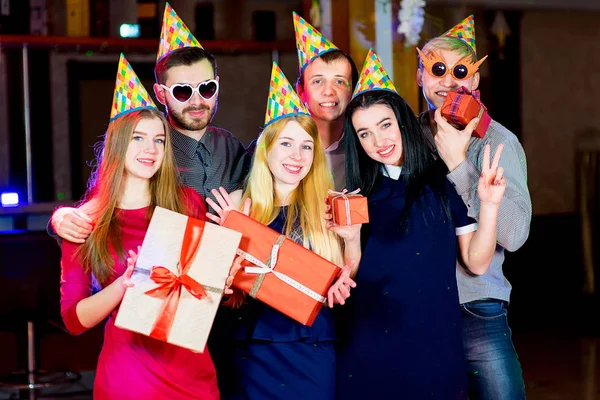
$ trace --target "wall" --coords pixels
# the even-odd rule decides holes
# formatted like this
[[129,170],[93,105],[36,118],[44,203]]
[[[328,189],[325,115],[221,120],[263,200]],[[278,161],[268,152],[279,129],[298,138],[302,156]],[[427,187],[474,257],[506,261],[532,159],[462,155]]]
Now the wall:
[[521,30],[522,129],[522,140],[528,159],[529,187],[532,198],[534,215],[576,212],[575,137],[577,132],[586,127],[600,127],[600,114],[595,96],[600,90],[600,54],[596,51],[600,42],[600,12],[534,12],[523,13]]
[[[52,53],[52,125],[54,160],[54,192],[64,194],[66,199],[78,199],[91,170],[90,162],[94,159],[93,145],[106,130],[114,86],[114,70],[119,57],[115,54],[100,54],[90,57],[76,53]],[[229,130],[246,145],[258,136],[264,123],[272,60],[272,53],[242,54],[216,54],[220,79],[219,106],[212,124]],[[154,56],[128,54],[128,58],[145,87],[151,90],[153,79]],[[297,61],[295,52],[283,52],[278,54],[278,62],[292,84],[297,78]],[[68,79],[68,74],[75,72],[73,63],[77,64],[77,79]],[[81,168],[81,180],[78,172],[70,168]],[[71,113],[80,117],[73,119]],[[74,138],[79,142],[73,143]]]

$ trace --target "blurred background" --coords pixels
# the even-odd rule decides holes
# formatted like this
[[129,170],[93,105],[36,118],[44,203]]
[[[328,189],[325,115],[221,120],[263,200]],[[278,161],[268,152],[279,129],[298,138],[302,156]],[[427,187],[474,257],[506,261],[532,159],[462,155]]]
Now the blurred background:
[[[534,206],[529,241],[515,253],[507,254],[505,273],[513,287],[509,316],[530,399],[600,399],[600,304],[597,293],[600,282],[600,113],[593,99],[600,86],[600,0],[427,0],[418,45],[438,36],[470,14],[475,14],[478,57],[489,56],[481,67],[481,96],[491,115],[519,137],[527,156],[529,188]],[[0,0],[0,239],[0,374],[27,368],[28,343],[34,345],[36,366],[51,371],[74,371],[82,377],[73,385],[62,385],[36,393],[47,397],[87,398],[102,340],[101,326],[77,338],[62,331],[59,312],[59,247],[45,233],[46,223],[55,207],[74,204],[82,195],[92,167],[94,145],[107,128],[119,54],[123,51],[147,89],[152,86],[164,0]],[[370,46],[376,50],[398,89],[417,114],[426,108],[415,80],[417,61],[415,46],[399,33],[401,0],[173,0],[169,2],[203,46],[217,57],[220,84],[219,107],[212,124],[229,130],[247,145],[260,131],[263,122],[272,61],[277,60],[290,81],[295,82],[298,73],[292,17],[295,10],[353,58],[359,70]],[[0,400],[30,393],[0,386]]]

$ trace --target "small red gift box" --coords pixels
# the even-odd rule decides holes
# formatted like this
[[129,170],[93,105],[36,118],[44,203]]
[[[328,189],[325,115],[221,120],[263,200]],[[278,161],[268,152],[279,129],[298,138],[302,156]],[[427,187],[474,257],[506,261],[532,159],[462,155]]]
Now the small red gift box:
[[489,126],[491,119],[486,108],[480,100],[478,90],[471,92],[465,87],[461,87],[455,92],[448,92],[447,96],[441,110],[441,114],[457,129],[464,129],[467,124],[474,118],[480,118],[479,122],[473,131],[472,136],[483,138]]
[[345,188],[342,192],[338,192],[330,190],[327,202],[330,205],[334,223],[338,225],[348,225],[368,223],[369,221],[367,198],[358,194],[359,189],[349,193]]
[[244,267],[235,276],[233,285],[259,300],[265,303],[304,325],[311,326],[326,299],[327,291],[341,272],[341,268],[257,221],[236,211],[231,211],[222,226],[242,233],[238,254],[244,255],[246,259],[243,263]]

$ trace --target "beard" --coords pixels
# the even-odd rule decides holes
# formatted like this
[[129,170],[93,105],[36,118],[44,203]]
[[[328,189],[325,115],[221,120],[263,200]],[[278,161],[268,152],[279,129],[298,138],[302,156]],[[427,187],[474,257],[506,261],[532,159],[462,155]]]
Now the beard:
[[[172,109],[169,110],[169,115],[175,125],[189,131],[200,131],[206,128],[207,126],[212,120],[216,112],[218,103],[216,101],[214,107],[212,108],[207,105],[185,107],[181,112],[177,112]],[[205,115],[200,118],[194,118],[190,116],[186,116],[185,113],[190,112],[205,110]]]

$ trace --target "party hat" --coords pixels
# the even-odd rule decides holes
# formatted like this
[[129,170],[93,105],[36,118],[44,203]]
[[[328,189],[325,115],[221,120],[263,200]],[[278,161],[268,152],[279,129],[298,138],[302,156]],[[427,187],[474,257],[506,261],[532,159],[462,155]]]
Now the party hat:
[[306,66],[316,58],[328,52],[335,50],[339,50],[336,46],[324,37],[323,35],[296,13],[294,11],[293,15],[296,43],[300,73],[306,68]]
[[196,47],[203,48],[190,31],[185,24],[172,8],[169,3],[166,3],[163,19],[160,40],[159,49],[157,57],[157,61],[173,51],[185,47]]
[[441,36],[455,37],[461,40],[473,48],[476,53],[475,33],[474,20],[474,15],[470,15],[445,33]]
[[265,119],[265,127],[269,124],[279,119],[295,115],[310,115],[306,108],[277,64],[273,62],[269,93],[267,105],[267,109]]
[[360,94],[368,91],[379,90],[385,90],[397,93],[397,91],[388,75],[382,65],[378,56],[370,49],[368,53],[359,77],[359,80],[354,91],[352,98],[354,98]]
[[110,120],[111,121],[129,112],[146,108],[151,108],[158,109],[149,94],[140,81],[138,77],[122,53],[119,62],[113,99]]

